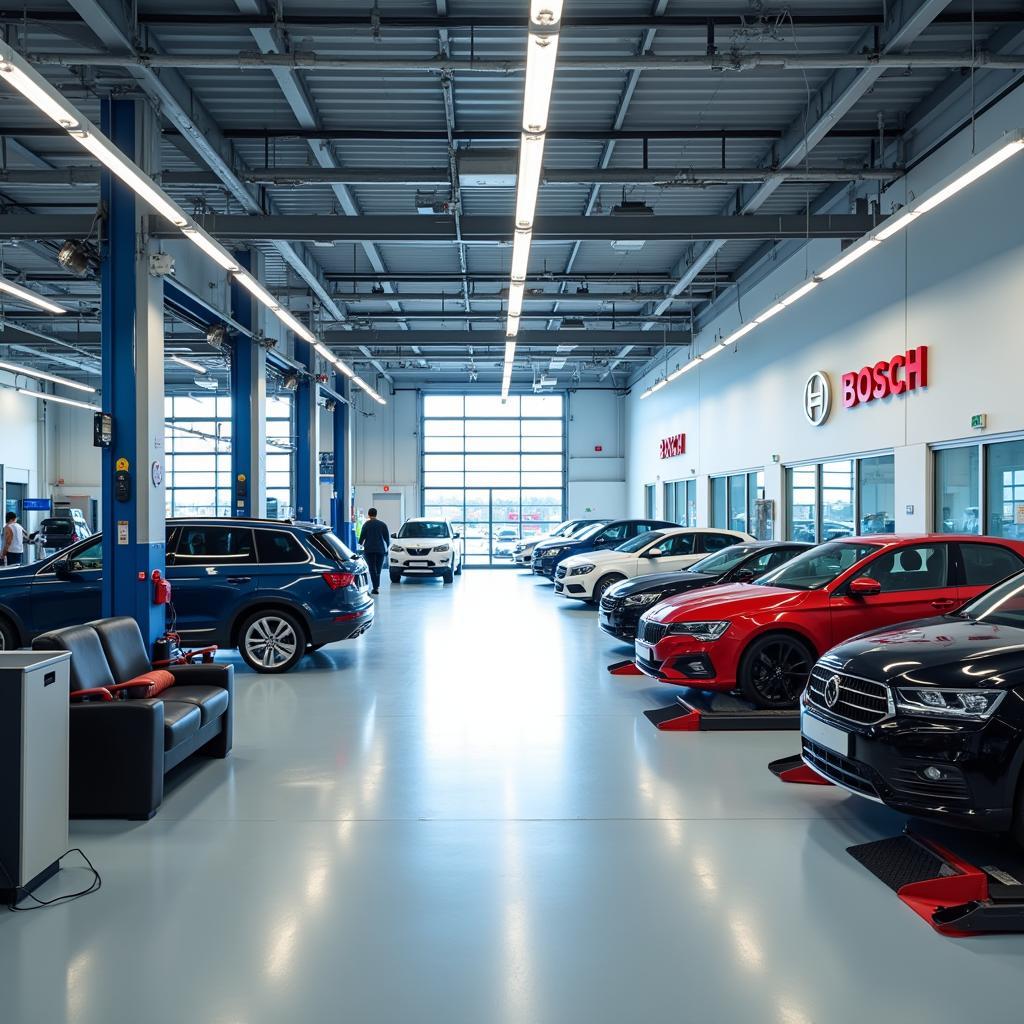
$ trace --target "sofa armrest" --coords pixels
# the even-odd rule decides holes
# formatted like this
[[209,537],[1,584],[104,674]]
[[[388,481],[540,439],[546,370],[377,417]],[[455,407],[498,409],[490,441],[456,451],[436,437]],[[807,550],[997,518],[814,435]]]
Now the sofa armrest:
[[[202,685],[213,686],[233,691],[233,665],[216,663],[210,664],[197,664],[173,665],[165,669],[173,675],[176,684],[187,685]],[[166,691],[167,699],[173,699],[173,687],[171,691]]]
[[139,700],[72,704],[70,710],[70,807],[72,816],[95,816],[137,818],[150,818],[162,800],[164,772],[164,708],[161,700]]
[[102,702],[110,702],[114,700],[113,694],[109,688],[103,687],[97,687],[85,689],[70,691],[70,700],[74,701],[79,698],[88,697],[100,697]]

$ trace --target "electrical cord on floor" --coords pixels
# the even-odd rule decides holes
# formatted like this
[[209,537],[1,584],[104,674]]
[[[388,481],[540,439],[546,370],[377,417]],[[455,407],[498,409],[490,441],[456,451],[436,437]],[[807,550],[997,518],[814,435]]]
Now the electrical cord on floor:
[[4,864],[0,861],[0,869],[10,888],[15,894],[15,900],[7,906],[11,912],[24,912],[61,904],[71,902],[98,891],[102,885],[102,878],[86,854],[79,848],[74,848],[69,850],[58,859],[58,864],[66,857],[73,853],[78,853],[85,862],[93,876],[93,880],[88,887],[80,891],[63,895],[49,900],[41,900],[31,893],[26,893],[23,899],[27,898],[33,902],[36,906],[19,906],[17,897],[18,887],[14,883]]

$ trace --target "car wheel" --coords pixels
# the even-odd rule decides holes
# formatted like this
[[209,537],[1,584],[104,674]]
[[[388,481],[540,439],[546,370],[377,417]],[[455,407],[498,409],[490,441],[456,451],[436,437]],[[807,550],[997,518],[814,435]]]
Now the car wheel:
[[256,671],[262,673],[281,673],[290,670],[306,652],[305,632],[299,620],[290,612],[273,609],[254,613],[245,620],[239,632],[239,650],[246,663]]
[[19,645],[17,631],[7,618],[0,617],[0,651],[8,651],[17,649]]
[[390,574],[390,582],[393,584],[400,583],[402,576],[401,572],[390,571],[389,576]]
[[599,604],[602,598],[607,591],[612,586],[626,578],[619,574],[610,574],[601,578],[595,585],[589,602],[595,604]]
[[794,707],[806,684],[816,658],[811,648],[799,638],[785,634],[770,634],[757,639],[744,653],[738,674],[741,693],[759,709],[782,709]]
[[452,584],[454,580],[454,575],[453,570],[449,569],[442,572],[442,578],[443,584]]
[[456,575],[462,575],[463,566],[461,556],[454,571]]

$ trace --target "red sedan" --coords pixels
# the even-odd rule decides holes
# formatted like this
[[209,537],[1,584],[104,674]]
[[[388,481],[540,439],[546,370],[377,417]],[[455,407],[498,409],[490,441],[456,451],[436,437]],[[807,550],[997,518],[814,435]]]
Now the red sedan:
[[834,540],[807,551],[752,584],[729,584],[665,599],[642,616],[635,644],[635,663],[644,673],[661,681],[708,690],[738,690],[759,708],[793,707],[818,656],[853,635],[911,620],[948,614],[995,583],[1024,568],[1024,542],[991,537],[927,534],[856,537]]

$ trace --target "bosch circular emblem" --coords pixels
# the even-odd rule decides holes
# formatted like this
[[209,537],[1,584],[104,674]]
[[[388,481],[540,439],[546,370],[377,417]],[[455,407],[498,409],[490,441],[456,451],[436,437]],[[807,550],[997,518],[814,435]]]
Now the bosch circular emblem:
[[806,418],[813,426],[819,426],[825,423],[831,411],[832,391],[828,376],[823,371],[815,371],[808,379],[805,385],[803,400],[803,405]]
[[823,694],[823,698],[827,707],[831,709],[838,703],[840,695],[840,688],[841,678],[837,675],[833,675],[825,682]]

